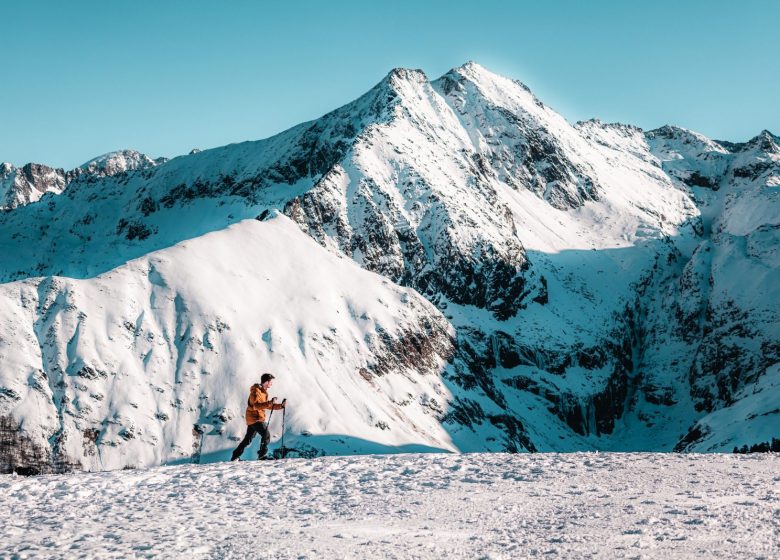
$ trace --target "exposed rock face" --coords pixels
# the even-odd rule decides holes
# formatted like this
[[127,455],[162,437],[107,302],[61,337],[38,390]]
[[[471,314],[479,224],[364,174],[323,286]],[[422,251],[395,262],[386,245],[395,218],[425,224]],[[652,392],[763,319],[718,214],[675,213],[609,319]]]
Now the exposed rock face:
[[[707,415],[677,444],[677,449],[730,450],[729,442],[742,438],[732,425],[741,423],[743,432],[768,433],[762,411],[765,395],[777,392],[773,379],[778,362],[777,348],[780,337],[780,310],[776,304],[779,294],[777,285],[780,248],[780,198],[776,191],[780,181],[780,153],[775,136],[766,131],[744,144],[715,143],[672,126],[648,133],[649,142],[665,168],[671,166],[670,175],[687,186],[700,205],[703,222],[702,235],[674,286],[673,316],[667,318],[680,338],[695,349],[687,370],[691,396],[696,412]],[[707,181],[689,180],[697,170]],[[734,417],[725,422],[729,408]]]
[[[354,131],[343,125],[324,123],[316,133],[320,146],[305,151],[339,157],[337,161],[320,156],[307,160],[324,163],[306,172],[321,177],[309,191],[287,203],[284,210],[317,240],[349,255],[365,267],[416,289],[435,301],[441,295],[456,303],[486,308],[505,318],[517,313],[527,292],[525,272],[529,266],[523,248],[516,234],[511,213],[496,192],[495,187],[478,163],[480,159],[469,149],[467,137],[454,119],[451,111],[420,71],[395,70],[368,95],[325,118],[343,119],[343,115],[358,115],[359,122],[372,122]],[[357,133],[347,143],[329,140],[336,131],[344,138],[344,130]]]
[[55,169],[40,164],[30,163],[18,169],[9,163],[2,163],[0,167],[0,211],[12,209],[37,200],[44,194],[48,192],[58,194],[65,188],[68,182],[72,179],[72,175],[67,174],[61,169]]
[[646,137],[651,150],[663,163],[664,170],[674,179],[690,187],[701,187],[717,190],[720,186],[720,182],[727,166],[730,155],[729,151],[718,143],[692,131],[672,126],[666,126],[647,132]]

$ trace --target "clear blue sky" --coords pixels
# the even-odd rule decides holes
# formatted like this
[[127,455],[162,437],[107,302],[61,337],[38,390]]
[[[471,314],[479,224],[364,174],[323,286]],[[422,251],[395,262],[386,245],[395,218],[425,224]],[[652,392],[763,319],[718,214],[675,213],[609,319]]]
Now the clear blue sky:
[[467,2],[430,0],[383,2],[329,1],[79,1],[1,0],[0,65],[0,160],[21,164],[32,161],[70,168],[104,152],[129,147],[157,156],[174,156],[190,150],[267,137],[305,120],[313,119],[363,94],[395,66],[422,68],[431,79],[471,59],[498,73],[523,81],[546,103],[572,121],[593,117],[636,124],[648,130],[667,123],[679,124],[715,138],[743,141],[766,128],[780,134],[780,2],[747,0],[561,1],[504,2],[489,0]]

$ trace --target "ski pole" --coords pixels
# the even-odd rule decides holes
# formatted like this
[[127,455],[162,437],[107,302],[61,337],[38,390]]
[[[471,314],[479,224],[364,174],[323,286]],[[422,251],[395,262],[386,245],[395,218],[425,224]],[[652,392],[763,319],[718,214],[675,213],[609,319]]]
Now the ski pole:
[[286,413],[286,397],[282,404],[285,406],[282,408],[283,416],[283,422],[281,438],[281,458],[285,458],[286,454],[284,444],[285,423]]
[[[271,400],[271,405],[270,412],[268,417],[267,428],[270,430],[270,422],[273,414],[276,397]],[[269,437],[270,435],[270,431],[269,432]]]
[[[270,424],[272,417],[274,409],[274,406],[276,398],[271,399],[271,407],[266,426],[266,431],[268,436],[269,444],[270,442]],[[262,447],[262,443],[261,441],[261,445]]]

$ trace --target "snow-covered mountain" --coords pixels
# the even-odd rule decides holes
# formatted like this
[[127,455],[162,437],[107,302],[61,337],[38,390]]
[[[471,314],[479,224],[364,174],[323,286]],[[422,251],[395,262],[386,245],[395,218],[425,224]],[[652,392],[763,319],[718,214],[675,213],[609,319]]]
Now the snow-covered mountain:
[[[699,208],[702,220],[702,232],[680,278],[670,288],[675,300],[666,319],[668,330],[677,330],[680,338],[695,348],[687,373],[696,411],[707,413],[678,445],[680,449],[726,449],[733,443],[771,439],[777,432],[780,397],[780,274],[780,150],[777,137],[765,131],[745,144],[718,143],[686,130],[667,127],[648,133],[648,143],[680,189],[684,184]],[[665,347],[656,350],[658,356],[669,355]]]
[[165,161],[125,155],[84,164],[90,178],[71,182],[59,196],[0,213],[0,275],[4,321],[0,328],[0,414],[10,414],[44,448],[54,446],[93,469],[165,462],[191,455],[194,437],[200,451],[223,459],[243,430],[243,399],[250,383],[265,369],[282,373],[275,389],[300,404],[290,410],[289,441],[312,453],[424,448],[472,450],[720,450],[771,439],[779,410],[780,300],[777,295],[780,162],[777,138],[766,132],[745,144],[720,143],[675,126],[651,131],[593,120],[571,125],[521,85],[470,62],[431,82],[421,71],[396,69],[359,100],[268,139],[197,152]]
[[162,158],[153,159],[147,155],[134,150],[119,150],[121,151],[110,152],[82,164],[79,168],[90,175],[102,177],[107,176],[111,176],[130,171],[147,169],[165,162],[168,158],[160,157]]
[[61,169],[54,169],[41,164],[29,163],[20,168],[15,167],[10,163],[1,163],[0,168],[0,211],[10,209],[39,200],[42,195],[48,192],[59,194],[73,178],[73,174],[67,174]]
[[[93,278],[40,277],[2,284],[3,323],[0,337],[14,346],[3,348],[2,396],[22,417],[34,419],[46,433],[58,433],[57,447],[69,457],[84,457],[92,470],[175,460],[236,444],[237,428],[243,421],[244,393],[264,370],[274,371],[279,377],[279,387],[291,396],[290,420],[303,432],[311,433],[314,442],[323,433],[395,446],[419,436],[430,448],[453,448],[432,410],[450,396],[438,374],[452,353],[452,329],[431,304],[419,296],[319,247],[283,216],[264,223],[249,220],[148,255]],[[13,375],[18,371],[28,372],[24,380]]]
[[71,181],[80,178],[88,179],[108,176],[135,170],[150,168],[165,162],[167,158],[152,159],[148,156],[134,150],[123,150],[108,153],[93,159],[77,168],[69,171],[31,162],[18,169],[10,163],[0,163],[0,211],[11,209],[37,201],[46,193],[60,194]]

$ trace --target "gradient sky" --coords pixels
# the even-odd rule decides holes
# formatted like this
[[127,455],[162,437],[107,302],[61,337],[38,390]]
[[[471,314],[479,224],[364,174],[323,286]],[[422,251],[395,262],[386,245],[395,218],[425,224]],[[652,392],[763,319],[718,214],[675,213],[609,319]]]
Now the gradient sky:
[[79,1],[1,0],[0,65],[0,160],[22,165],[30,160],[70,169],[104,152],[131,147],[154,156],[174,156],[199,148],[267,137],[349,102],[371,88],[393,67],[421,68],[432,79],[469,60],[527,84],[540,99],[572,121],[594,117],[635,124],[648,130],[671,122],[716,138],[742,142],[766,128],[780,134],[780,61],[777,38],[780,34],[780,1],[595,1],[471,2],[429,0],[384,2],[332,1]]

